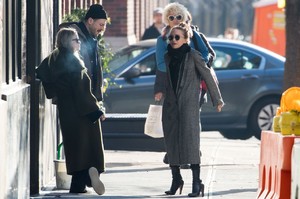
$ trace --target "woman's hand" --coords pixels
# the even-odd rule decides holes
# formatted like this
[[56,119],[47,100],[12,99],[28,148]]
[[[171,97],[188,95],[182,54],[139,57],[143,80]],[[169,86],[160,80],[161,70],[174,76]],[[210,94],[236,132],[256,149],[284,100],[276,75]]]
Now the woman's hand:
[[161,92],[157,92],[159,93],[156,93],[154,97],[155,101],[161,101],[162,97],[163,97],[163,93]]
[[103,114],[100,116],[100,120],[103,121],[106,119],[105,114]]
[[219,104],[217,107],[217,112],[221,112],[222,108],[224,105],[225,104]]

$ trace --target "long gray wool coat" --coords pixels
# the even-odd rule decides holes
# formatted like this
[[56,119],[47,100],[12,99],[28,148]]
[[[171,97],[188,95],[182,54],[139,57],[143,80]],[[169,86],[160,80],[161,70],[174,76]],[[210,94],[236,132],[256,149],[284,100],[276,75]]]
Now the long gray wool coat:
[[166,89],[166,93],[163,107],[162,120],[166,149],[170,165],[195,164],[200,164],[200,156],[199,152],[200,148],[200,123],[199,108],[200,80],[204,79],[206,83],[214,106],[216,106],[223,103],[219,88],[211,73],[209,68],[206,65],[201,55],[198,51],[191,49],[191,51],[187,53],[185,59],[180,67],[184,64],[184,68],[181,74],[179,74],[182,78],[177,87],[177,97],[173,90],[171,81],[169,68],[170,58],[166,52],[165,57],[165,61],[167,68]]
[[40,78],[43,84],[48,84],[48,86],[44,87],[46,93],[48,93],[48,98],[57,97],[57,104],[66,159],[67,173],[71,175],[76,171],[80,171],[92,167],[96,167],[100,173],[104,171],[104,152],[102,138],[101,125],[99,120],[93,124],[86,115],[99,109],[97,101],[95,97],[91,92],[90,80],[83,63],[76,57],[65,49],[61,50],[56,49],[52,54],[43,61],[37,70],[37,77]]

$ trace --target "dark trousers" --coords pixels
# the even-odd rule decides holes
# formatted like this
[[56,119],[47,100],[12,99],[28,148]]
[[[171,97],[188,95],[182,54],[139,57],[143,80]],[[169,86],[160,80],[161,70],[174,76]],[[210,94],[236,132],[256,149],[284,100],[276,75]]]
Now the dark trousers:
[[86,191],[85,190],[86,186],[91,187],[91,181],[88,173],[88,169],[80,171],[78,171],[73,173],[72,175],[72,179],[71,183],[70,192],[78,192],[78,193]]

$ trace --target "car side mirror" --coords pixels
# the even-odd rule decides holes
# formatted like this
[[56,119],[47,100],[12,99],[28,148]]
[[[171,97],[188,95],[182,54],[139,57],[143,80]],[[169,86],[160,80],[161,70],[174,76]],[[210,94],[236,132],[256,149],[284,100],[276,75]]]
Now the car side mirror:
[[122,75],[125,79],[130,79],[140,76],[141,72],[141,70],[137,68],[134,68],[134,67],[130,69]]

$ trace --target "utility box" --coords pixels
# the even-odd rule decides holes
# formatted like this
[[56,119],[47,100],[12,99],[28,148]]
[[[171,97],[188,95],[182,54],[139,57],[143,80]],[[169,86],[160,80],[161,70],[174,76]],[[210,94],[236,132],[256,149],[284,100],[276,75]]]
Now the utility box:
[[252,43],[270,50],[285,57],[286,38],[285,34],[285,15],[284,8],[278,8],[278,0],[261,0],[254,3],[253,2],[253,6],[255,11],[254,18],[253,32],[252,39]]
[[292,156],[291,175],[291,199],[295,199],[300,198],[300,157],[300,138],[296,138],[294,143],[292,152]]

